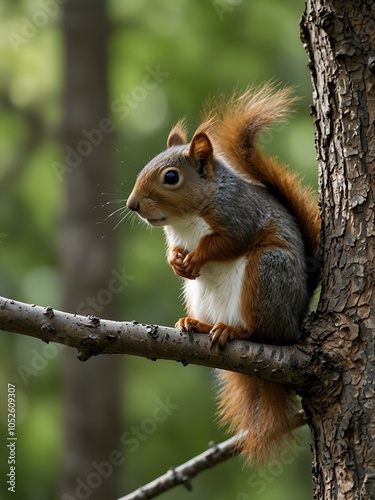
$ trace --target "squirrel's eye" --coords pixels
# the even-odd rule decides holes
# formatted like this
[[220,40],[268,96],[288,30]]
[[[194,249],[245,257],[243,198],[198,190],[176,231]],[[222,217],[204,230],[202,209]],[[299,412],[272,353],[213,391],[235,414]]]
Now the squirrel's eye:
[[170,185],[175,185],[179,182],[180,178],[179,173],[175,170],[170,170],[166,172],[164,176],[164,183]]

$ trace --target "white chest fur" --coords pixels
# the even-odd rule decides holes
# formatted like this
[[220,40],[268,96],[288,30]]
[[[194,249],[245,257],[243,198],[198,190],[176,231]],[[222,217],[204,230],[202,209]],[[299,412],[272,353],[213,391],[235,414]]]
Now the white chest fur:
[[[189,306],[189,315],[199,320],[212,324],[220,322],[239,327],[245,327],[241,315],[241,294],[242,284],[246,263],[246,257],[242,256],[230,262],[210,262],[202,267],[200,277],[194,280],[185,279],[184,288],[185,299]],[[169,245],[182,247],[188,251],[194,250],[202,237],[210,233],[211,229],[205,221],[199,217],[195,217],[184,220],[177,226],[166,226],[165,231]]]
[[184,290],[187,303],[189,304],[189,314],[195,318],[208,323],[213,324],[221,322],[234,326],[245,327],[241,317],[241,297],[242,281],[246,263],[245,257],[241,257],[230,263],[209,263],[204,266],[201,271],[201,276],[195,280],[185,280]]
[[180,247],[188,251],[192,251],[196,248],[201,238],[211,233],[211,228],[200,216],[190,216],[183,218],[181,217],[178,224],[171,225],[164,228],[168,243],[170,247],[176,246]]

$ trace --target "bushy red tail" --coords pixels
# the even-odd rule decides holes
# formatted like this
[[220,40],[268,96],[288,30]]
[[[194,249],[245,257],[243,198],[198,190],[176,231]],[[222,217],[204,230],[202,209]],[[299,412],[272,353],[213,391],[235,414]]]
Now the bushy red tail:
[[246,437],[238,446],[246,461],[251,462],[261,467],[280,449],[282,443],[294,440],[293,431],[299,426],[301,418],[298,412],[298,405],[295,395],[282,384],[275,383],[233,372],[221,372],[222,385],[219,394],[219,412],[220,424],[227,427],[231,432],[238,433],[242,431],[247,431]]
[[286,88],[278,90],[270,82],[259,89],[250,88],[247,92],[239,96],[234,95],[229,101],[219,100],[211,103],[205,114],[205,120],[200,128],[206,129],[215,144],[216,150],[220,150],[231,166],[243,175],[264,185],[288,210],[293,216],[299,225],[305,244],[305,253],[308,272],[308,288],[311,295],[316,287],[319,276],[320,268],[318,263],[320,235],[320,220],[318,207],[309,189],[303,187],[296,174],[292,172],[272,158],[265,156],[256,144],[256,139],[260,131],[271,124],[285,120],[291,106],[295,104],[298,98],[292,96],[292,89]]

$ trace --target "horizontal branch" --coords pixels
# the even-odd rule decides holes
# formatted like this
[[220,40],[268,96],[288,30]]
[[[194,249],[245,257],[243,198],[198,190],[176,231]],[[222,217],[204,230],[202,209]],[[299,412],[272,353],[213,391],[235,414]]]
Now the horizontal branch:
[[185,365],[194,364],[238,372],[276,382],[297,386],[306,382],[306,369],[312,358],[297,346],[276,346],[237,340],[226,345],[222,350],[212,349],[207,335],[183,332],[174,328],[129,322],[120,322],[102,319],[92,316],[82,316],[59,311],[51,308],[32,305],[0,297],[0,329],[41,339],[46,342],[58,343],[79,349],[78,358],[83,361],[99,354],[126,354],[146,357],[153,360],[160,359],[175,360]]

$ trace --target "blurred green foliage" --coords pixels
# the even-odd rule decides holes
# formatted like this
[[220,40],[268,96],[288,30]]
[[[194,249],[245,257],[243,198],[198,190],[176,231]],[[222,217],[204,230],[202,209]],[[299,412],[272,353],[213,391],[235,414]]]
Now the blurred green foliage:
[[[299,39],[298,26],[303,6],[300,1],[266,0],[262,2],[228,1],[143,0],[133,1],[110,0],[107,7],[112,24],[109,47],[110,117],[115,125],[116,148],[113,152],[118,178],[117,185],[103,186],[103,198],[97,201],[97,218],[101,221],[100,204],[126,198],[132,187],[137,171],[154,155],[163,149],[171,124],[186,115],[191,133],[198,124],[201,104],[207,97],[271,80],[295,86],[301,101],[290,121],[267,132],[261,139],[265,149],[300,172],[310,184],[316,186],[317,168],[315,160],[313,126],[309,114],[311,91],[305,53]],[[61,90],[64,71],[60,25],[61,7],[53,0],[5,0],[0,5],[0,253],[0,295],[28,302],[59,307],[58,231],[63,199],[63,184],[52,167],[54,161],[62,161],[63,153],[57,139],[62,112]],[[124,358],[124,389],[126,396],[123,443],[119,442],[119,450],[126,458],[124,469],[124,494],[204,450],[209,440],[221,441],[225,436],[215,423],[215,376],[209,370],[193,366],[185,367],[166,361],[151,362],[144,359]],[[37,340],[1,333],[0,342],[0,495],[6,494],[6,422],[5,399],[7,383],[12,382],[17,386],[17,493],[11,497],[26,500],[49,500],[58,496],[61,433],[60,348],[45,350],[46,346]],[[137,221],[121,220],[115,216],[103,225],[103,236],[109,231],[119,231],[121,244],[118,270],[125,269],[129,282],[121,296],[121,319],[171,325],[184,313],[180,297],[180,283],[166,264],[162,230],[149,231]],[[193,496],[181,487],[163,496],[166,500],[175,498],[256,499],[298,500],[311,497],[309,437],[304,429],[299,450],[272,463],[261,477],[253,470],[244,470],[237,458],[203,474],[194,481]],[[160,402],[170,401],[172,409],[165,420],[156,421],[153,415]],[[37,25],[38,13],[48,4],[54,4],[54,12]]]

